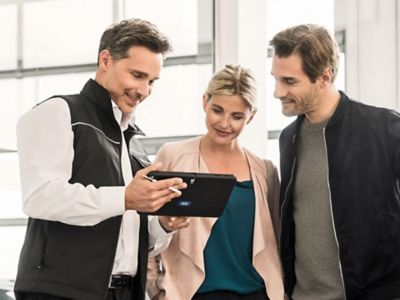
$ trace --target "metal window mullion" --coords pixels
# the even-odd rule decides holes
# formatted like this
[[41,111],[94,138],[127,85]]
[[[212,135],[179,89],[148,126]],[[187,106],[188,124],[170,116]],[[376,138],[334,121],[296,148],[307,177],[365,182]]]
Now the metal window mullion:
[[11,226],[26,226],[27,224],[27,218],[0,218],[0,227]]
[[[23,65],[22,59],[17,69],[13,70],[0,71],[0,79],[5,78],[16,78],[31,77],[47,75],[53,75],[84,72],[90,72],[95,71],[97,67],[97,63],[87,64],[72,65],[58,66],[47,67],[29,68],[25,69],[21,66]],[[204,55],[193,55],[167,58],[164,65],[167,66],[181,65],[198,64],[207,64],[211,62],[211,56],[208,54]]]
[[24,6],[23,0],[18,0],[17,5],[17,71],[16,69],[17,74],[19,74],[23,68],[23,4]]

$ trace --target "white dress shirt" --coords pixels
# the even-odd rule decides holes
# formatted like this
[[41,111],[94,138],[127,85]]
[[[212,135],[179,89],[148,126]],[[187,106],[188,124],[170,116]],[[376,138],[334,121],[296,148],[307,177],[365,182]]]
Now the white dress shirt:
[[[71,126],[71,120],[68,104],[62,98],[53,98],[37,106],[20,118],[17,127],[17,143],[19,158],[23,206],[23,210],[29,217],[53,221],[57,221],[72,225],[85,226],[91,226],[109,218],[119,215],[123,216],[113,269],[113,274],[125,274],[136,275],[138,259],[139,217],[136,211],[125,211],[125,186],[110,186],[97,188],[92,185],[84,186],[79,183],[72,184],[68,182],[71,177],[74,154],[73,143],[74,136]],[[149,218],[149,246],[151,250],[150,255],[155,255],[167,247],[172,235],[165,232],[160,225],[157,217]],[[118,107],[110,100],[113,105],[114,116],[121,128],[122,144],[121,164],[125,185],[132,180],[132,173],[127,148],[122,131],[126,129],[131,119],[124,117]]]

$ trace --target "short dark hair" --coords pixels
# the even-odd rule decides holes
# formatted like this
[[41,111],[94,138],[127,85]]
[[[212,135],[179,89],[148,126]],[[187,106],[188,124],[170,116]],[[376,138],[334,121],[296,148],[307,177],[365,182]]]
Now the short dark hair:
[[164,56],[173,49],[167,37],[161,33],[155,25],[145,20],[134,18],[136,19],[129,19],[113,24],[107,29],[106,29],[101,38],[98,54],[107,48],[110,52],[111,56],[115,61],[127,57],[127,51],[133,46],[142,46],[147,48],[154,53],[160,53]]
[[287,57],[293,54],[298,54],[302,60],[302,68],[304,72],[309,78],[314,83],[326,68],[331,68],[333,75],[333,81],[337,73],[339,58],[339,50],[336,41],[324,27],[313,24],[303,24],[297,26],[291,27],[276,34],[270,42],[275,54],[279,57]]

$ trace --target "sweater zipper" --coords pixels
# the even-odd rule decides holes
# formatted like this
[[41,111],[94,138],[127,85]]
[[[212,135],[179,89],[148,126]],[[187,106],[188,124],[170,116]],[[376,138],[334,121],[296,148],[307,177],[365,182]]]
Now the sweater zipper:
[[329,195],[330,209],[332,225],[334,233],[335,240],[338,250],[338,259],[339,267],[341,278],[342,286],[344,294],[344,300],[347,300],[345,287],[341,261],[340,258],[340,249],[336,231],[336,229],[333,214],[333,210],[331,192],[329,176],[328,151],[326,141],[326,136],[325,131],[326,133],[326,129],[324,126],[323,131],[323,136],[326,155],[327,169],[327,182]]

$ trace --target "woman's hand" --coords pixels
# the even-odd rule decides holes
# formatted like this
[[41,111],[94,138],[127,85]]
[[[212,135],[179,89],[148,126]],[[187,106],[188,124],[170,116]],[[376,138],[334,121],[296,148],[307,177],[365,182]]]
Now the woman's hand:
[[167,216],[159,216],[159,220],[160,224],[166,232],[170,232],[185,228],[190,224],[190,218],[188,217]]

